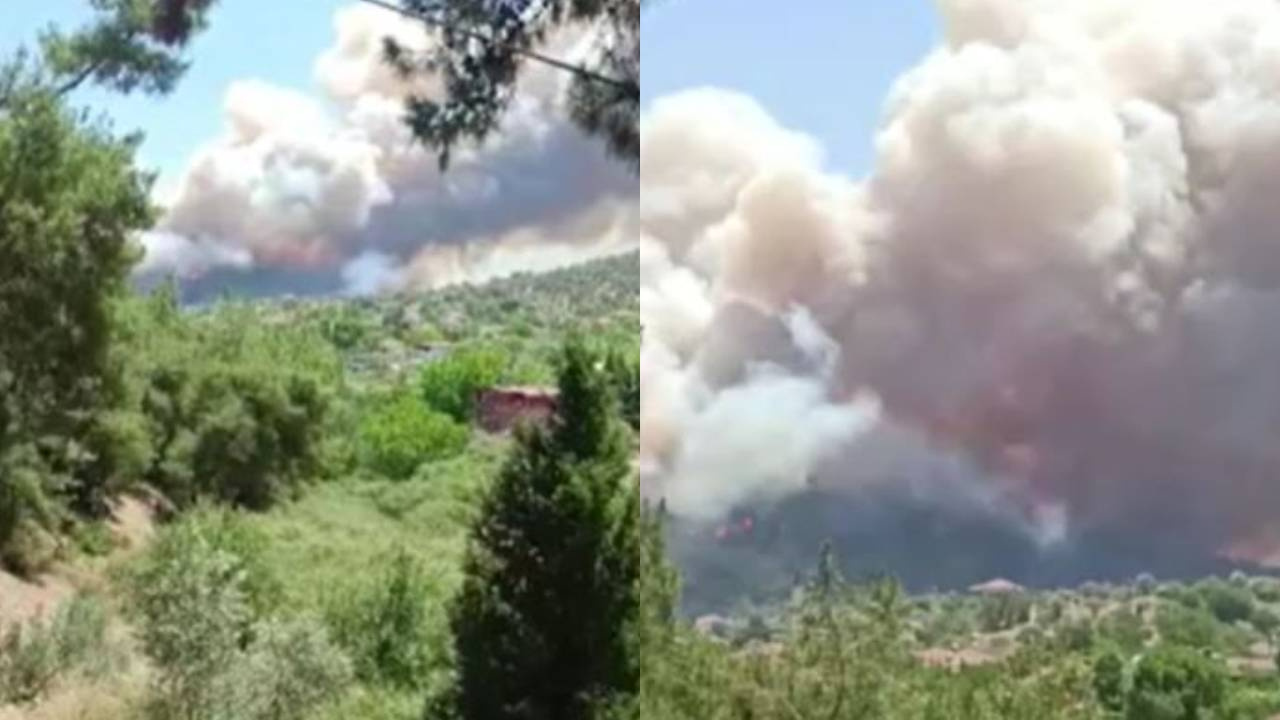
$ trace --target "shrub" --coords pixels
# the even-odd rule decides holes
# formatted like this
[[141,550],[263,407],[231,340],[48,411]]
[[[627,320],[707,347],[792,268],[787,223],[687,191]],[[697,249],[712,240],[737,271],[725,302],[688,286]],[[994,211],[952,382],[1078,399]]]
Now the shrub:
[[1170,605],[1161,608],[1157,615],[1156,625],[1160,636],[1167,643],[1197,648],[1219,648],[1223,642],[1221,626],[1207,610],[1193,609],[1180,605]]
[[1007,593],[983,599],[980,609],[980,623],[984,632],[996,632],[1006,630],[1029,621],[1031,613],[1032,600],[1023,593]]
[[249,638],[255,620],[245,584],[243,562],[234,554],[218,547],[196,526],[184,523],[161,539],[135,578],[133,596],[142,648],[155,667],[151,713],[160,718],[211,718],[226,699],[221,682],[240,660],[240,649]]
[[265,509],[320,472],[320,447],[329,400],[312,379],[247,367],[233,367],[193,373],[183,369],[161,368],[153,373],[144,406],[153,424],[159,453],[149,475],[153,483],[180,505],[190,505],[202,498],[210,498],[253,509]]
[[236,699],[233,703],[237,711],[234,717],[249,720],[298,720],[309,717],[315,708],[340,696],[352,679],[351,663],[338,646],[332,642],[324,625],[310,618],[286,622],[267,620],[255,630],[255,639],[227,675],[225,692]]
[[404,689],[420,689],[428,682],[431,663],[444,655],[443,640],[432,635],[425,600],[433,595],[422,570],[410,555],[402,550],[394,554],[383,575],[367,586],[355,588],[329,605],[328,622],[338,641],[352,657],[357,677],[367,683],[383,684]]
[[1141,618],[1130,608],[1124,607],[1107,614],[1099,623],[1099,633],[1115,644],[1123,651],[1130,654],[1139,652],[1145,645],[1149,636],[1148,630]]
[[224,512],[211,511],[186,520],[162,534],[133,577],[132,592],[142,648],[155,667],[152,691],[147,713],[158,720],[291,720],[308,716],[315,706],[338,694],[351,675],[348,661],[329,640],[323,627],[310,621],[281,622],[266,615],[272,582],[263,579],[252,536]]
[[1251,584],[1251,588],[1256,598],[1265,603],[1273,603],[1280,602],[1280,582],[1270,578],[1256,578]]
[[1101,705],[1109,710],[1118,712],[1123,709],[1125,700],[1124,695],[1125,687],[1125,665],[1123,659],[1114,651],[1109,651],[1100,655],[1096,660],[1094,666],[1094,687],[1097,698]]
[[45,695],[58,679],[74,672],[89,677],[96,677],[111,669],[116,658],[107,640],[107,614],[100,600],[94,596],[81,594],[62,604],[48,622],[34,620],[24,624],[14,624],[0,635],[0,704],[32,702]]
[[362,424],[361,439],[367,464],[375,470],[394,479],[406,479],[424,462],[453,456],[464,450],[469,436],[469,427],[456,422],[448,415],[427,408],[417,399],[407,395],[402,395],[373,412]]
[[1084,652],[1090,650],[1094,645],[1096,638],[1096,634],[1093,624],[1086,620],[1075,620],[1064,624],[1058,629],[1056,636],[1058,643],[1062,649],[1073,652]]
[[1222,717],[1234,720],[1249,720],[1255,718],[1272,718],[1280,708],[1280,693],[1273,689],[1241,688],[1230,695],[1223,708]]
[[1196,651],[1185,648],[1161,648],[1142,658],[1135,667],[1127,703],[1129,720],[1193,720],[1209,717],[1222,705],[1226,697],[1227,675],[1221,664]]
[[1262,634],[1270,638],[1280,626],[1280,617],[1271,609],[1264,607],[1255,607],[1250,617],[1250,623]]
[[1248,588],[1238,583],[1225,583],[1219,580],[1211,580],[1202,584],[1198,589],[1206,607],[1219,621],[1229,624],[1249,619],[1253,611],[1254,601]]
[[57,544],[52,532],[65,515],[63,507],[56,501],[58,486],[65,484],[65,479],[58,478],[41,458],[36,447],[28,443],[13,447],[0,453],[0,523],[0,565],[20,575],[31,576],[47,568],[55,559]]
[[479,391],[500,382],[508,363],[507,357],[494,350],[478,348],[463,348],[455,351],[444,359],[424,365],[419,377],[419,391],[424,402],[431,408],[450,416],[459,423],[470,423],[475,397]]
[[1141,595],[1149,595],[1156,591],[1158,587],[1158,583],[1153,575],[1149,573],[1141,573],[1135,578],[1134,585],[1135,590]]
[[[291,326],[267,324],[252,307],[223,305],[202,313],[183,313],[178,307],[173,287],[147,298],[119,304],[121,355],[126,367],[128,405],[140,421],[151,446],[142,477],[182,508],[207,498],[259,510],[293,494],[307,481],[328,474],[331,457],[329,440],[335,429],[334,397],[341,394],[343,367],[335,349],[310,323]],[[127,438],[138,434],[122,419],[112,432]]]

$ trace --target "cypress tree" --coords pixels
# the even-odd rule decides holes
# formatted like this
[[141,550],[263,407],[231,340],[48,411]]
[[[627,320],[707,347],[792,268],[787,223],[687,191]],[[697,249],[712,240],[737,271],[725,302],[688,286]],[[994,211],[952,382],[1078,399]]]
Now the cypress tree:
[[564,347],[559,364],[559,405],[556,417],[545,426],[524,425],[516,431],[514,447],[484,502],[472,535],[464,566],[465,580],[451,616],[456,664],[456,682],[443,703],[432,709],[443,715],[476,720],[594,720],[636,693],[639,686],[641,633],[637,632],[645,591],[642,577],[651,543],[636,481],[628,461],[628,436],[621,423],[614,390],[601,358],[576,338]]

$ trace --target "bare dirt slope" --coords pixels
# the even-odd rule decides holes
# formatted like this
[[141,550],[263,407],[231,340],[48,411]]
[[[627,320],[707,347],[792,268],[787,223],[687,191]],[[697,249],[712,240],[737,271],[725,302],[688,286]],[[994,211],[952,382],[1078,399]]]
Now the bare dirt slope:
[[[0,570],[0,629],[14,622],[21,622],[46,615],[78,591],[93,586],[102,580],[93,569],[78,565],[60,564],[44,575],[30,580],[21,578]],[[156,512],[152,503],[144,498],[125,497],[113,503],[113,517],[109,524],[119,544],[119,553],[129,553],[145,545],[154,532]]]

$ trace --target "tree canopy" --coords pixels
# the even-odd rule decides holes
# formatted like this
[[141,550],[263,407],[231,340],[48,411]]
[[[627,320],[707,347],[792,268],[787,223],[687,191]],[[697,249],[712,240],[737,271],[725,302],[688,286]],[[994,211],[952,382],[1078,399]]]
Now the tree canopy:
[[0,64],[0,111],[11,108],[23,89],[39,88],[57,95],[64,95],[86,83],[92,83],[112,91],[123,93],[167,94],[172,91],[188,68],[183,52],[192,38],[205,27],[206,13],[214,0],[88,0],[94,15],[87,24],[70,32],[51,25],[38,35],[35,55],[25,51]]
[[[424,73],[438,73],[444,82],[445,98],[414,96],[408,100],[408,122],[416,137],[437,152],[442,169],[447,167],[454,147],[463,140],[482,141],[497,130],[513,99],[520,74],[528,62],[548,64],[573,75],[568,101],[568,113],[575,124],[590,135],[601,139],[612,155],[638,171],[639,155],[640,51],[640,14],[643,0],[406,0],[399,6],[377,0],[365,0],[381,6],[395,8],[439,31],[439,43],[422,55],[387,39],[385,58],[406,77]],[[592,56],[581,64],[543,55],[538,49],[553,32],[595,32]]]

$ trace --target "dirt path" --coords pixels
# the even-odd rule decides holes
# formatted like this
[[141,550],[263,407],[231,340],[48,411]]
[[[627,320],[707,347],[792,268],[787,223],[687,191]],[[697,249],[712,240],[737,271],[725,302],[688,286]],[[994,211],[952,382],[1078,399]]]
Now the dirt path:
[[[29,581],[0,570],[0,629],[12,623],[45,616],[80,590],[91,586],[100,580],[93,571],[76,565],[57,565],[50,572]],[[121,545],[116,555],[132,553],[147,543],[154,533],[155,513],[151,504],[140,498],[126,497],[114,503],[112,519],[109,524]]]

